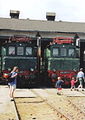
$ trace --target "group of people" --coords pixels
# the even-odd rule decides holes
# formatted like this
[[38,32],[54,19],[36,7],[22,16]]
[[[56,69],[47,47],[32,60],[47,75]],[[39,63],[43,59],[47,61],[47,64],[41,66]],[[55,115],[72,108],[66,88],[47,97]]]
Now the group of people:
[[[73,89],[78,91],[81,87],[82,92],[83,90],[84,92],[83,85],[85,78],[83,70],[83,68],[80,68],[80,70],[77,74],[76,78],[74,77],[72,77],[71,82],[71,92]],[[64,81],[60,78],[62,77],[58,77],[58,79],[55,86],[56,87],[58,91],[57,94],[60,94],[58,95],[62,94],[61,89],[62,91],[62,83],[64,83]],[[78,81],[79,83],[79,84],[77,88],[76,89],[75,85]]]
[[[83,85],[85,77],[84,76],[83,68],[80,68],[80,70],[77,74],[76,78],[74,77],[72,77],[71,84],[71,90],[74,89],[75,90],[79,90],[80,87],[83,92],[84,89],[83,88],[84,86]],[[77,88],[75,88],[75,85],[78,81],[79,83],[79,84]]]
[[[83,68],[80,68],[80,70],[77,74],[76,78],[74,77],[72,77],[71,84],[71,90],[75,89],[73,90],[79,90],[80,87],[83,91],[83,82],[85,78],[84,75]],[[9,73],[11,73],[11,77],[9,77],[13,80],[10,82],[9,80],[8,84],[9,88],[9,94],[12,101],[14,97],[14,92],[16,88],[16,86],[17,76],[19,71],[18,67],[15,66],[11,72]],[[64,83],[64,81],[60,78],[62,77],[58,77],[57,80],[55,87],[56,87],[58,91],[57,94],[61,95],[60,94],[62,93],[61,89],[62,91],[62,83]],[[77,88],[76,89],[75,85],[78,81],[79,83],[79,84]]]

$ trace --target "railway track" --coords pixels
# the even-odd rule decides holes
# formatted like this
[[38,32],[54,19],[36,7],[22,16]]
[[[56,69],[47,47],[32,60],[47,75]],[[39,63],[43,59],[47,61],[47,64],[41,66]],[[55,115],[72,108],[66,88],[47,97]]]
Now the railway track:
[[37,93],[32,90],[33,93],[36,94],[36,97],[26,98],[15,98],[15,105],[16,103],[15,107],[16,105],[19,120],[29,120],[27,119],[31,120],[33,119],[42,120],[61,120],[59,119],[66,120],[70,120],[66,117],[52,106],[47,102],[48,101],[37,94]]
[[82,93],[83,96],[84,94],[84,96],[77,97],[71,98],[70,97],[70,101],[78,107],[78,109],[80,109],[85,115],[85,95],[85,91],[78,90],[80,91],[77,92]]
[[[85,91],[80,91],[78,92],[82,93],[82,95],[77,92],[77,96],[76,97],[73,93],[73,96],[66,96],[68,97],[62,96],[62,99],[58,102],[59,103],[60,102],[60,106],[61,105],[63,109],[64,107],[64,111],[63,114],[65,111],[66,110],[68,111],[64,114],[67,114],[68,115],[70,119],[75,120],[84,120],[85,118],[85,101],[84,103],[85,99]],[[52,92],[48,90],[46,90],[47,92],[53,94],[54,92],[55,91]],[[61,102],[60,101],[62,101],[62,104]],[[57,102],[57,100],[55,101]],[[72,110],[73,108],[73,112]],[[74,92],[75,94],[75,91]]]
[[[58,96],[54,91],[49,92],[50,90],[49,91],[45,89],[39,89],[41,90],[35,89],[30,89],[30,91],[36,96],[34,97],[30,97],[24,98],[26,97],[20,98],[15,98],[14,102],[16,107],[18,118],[20,120],[29,120],[27,119],[32,120],[34,119],[39,120],[85,120],[85,111],[83,110],[83,106],[78,106],[78,100],[77,102],[78,97],[74,97]],[[81,100],[81,96],[80,99],[81,103],[83,100],[84,103],[84,96],[82,101]]]
[[[47,89],[44,91],[46,91],[50,94],[51,94],[50,98],[47,99],[50,99],[54,96],[56,97],[54,98],[50,101],[49,101],[51,104],[52,106],[52,104],[57,106],[55,107],[62,112],[60,113],[62,113],[71,120],[84,120],[85,118],[85,105],[84,100],[85,102],[85,96],[75,97],[77,96],[66,97],[64,96],[66,95],[57,97],[57,95],[55,96],[55,93],[53,89],[53,93],[51,90]],[[75,102],[73,101],[75,98]],[[74,92],[75,94],[75,91]]]
[[2,96],[0,99],[0,120],[34,120],[85,120],[85,91],[70,91],[70,89],[64,89],[63,91],[63,95],[57,95],[57,93],[56,89],[38,89],[17,89],[15,93],[16,93],[15,96],[14,101],[11,102],[9,97],[8,94],[9,90],[8,87],[0,87],[1,93],[0,91],[0,96]]
[[52,104],[51,105],[49,101],[48,103],[48,100],[44,98],[36,92],[32,90],[32,91],[42,99],[44,100],[45,99],[46,104],[52,109],[56,112],[55,113],[59,118],[59,120],[61,119],[64,120],[62,119],[67,120],[71,120],[69,118],[65,116],[62,112],[58,111]]

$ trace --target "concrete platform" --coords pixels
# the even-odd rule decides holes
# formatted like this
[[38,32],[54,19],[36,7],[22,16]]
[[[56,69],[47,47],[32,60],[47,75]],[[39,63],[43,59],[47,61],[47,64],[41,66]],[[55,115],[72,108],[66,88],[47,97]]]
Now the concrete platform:
[[9,89],[8,86],[0,86],[0,120],[17,120],[17,118],[15,109],[14,102],[12,101],[10,101],[9,93]]

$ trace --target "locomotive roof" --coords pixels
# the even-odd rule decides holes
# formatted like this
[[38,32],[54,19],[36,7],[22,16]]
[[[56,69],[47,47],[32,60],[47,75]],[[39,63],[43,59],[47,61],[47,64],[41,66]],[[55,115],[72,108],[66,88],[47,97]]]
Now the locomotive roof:
[[34,31],[49,32],[66,32],[77,33],[75,32],[80,33],[85,33],[85,23],[78,22],[74,22],[58,21],[53,21],[41,20],[37,20],[23,19],[7,18],[0,18],[0,30],[8,30],[23,31]]

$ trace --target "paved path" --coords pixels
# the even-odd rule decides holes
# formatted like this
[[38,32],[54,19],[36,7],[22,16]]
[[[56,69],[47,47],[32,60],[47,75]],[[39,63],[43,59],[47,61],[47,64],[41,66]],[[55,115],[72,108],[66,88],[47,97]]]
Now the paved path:
[[0,120],[17,120],[15,109],[14,102],[12,101],[10,101],[9,93],[9,89],[8,86],[0,86]]

